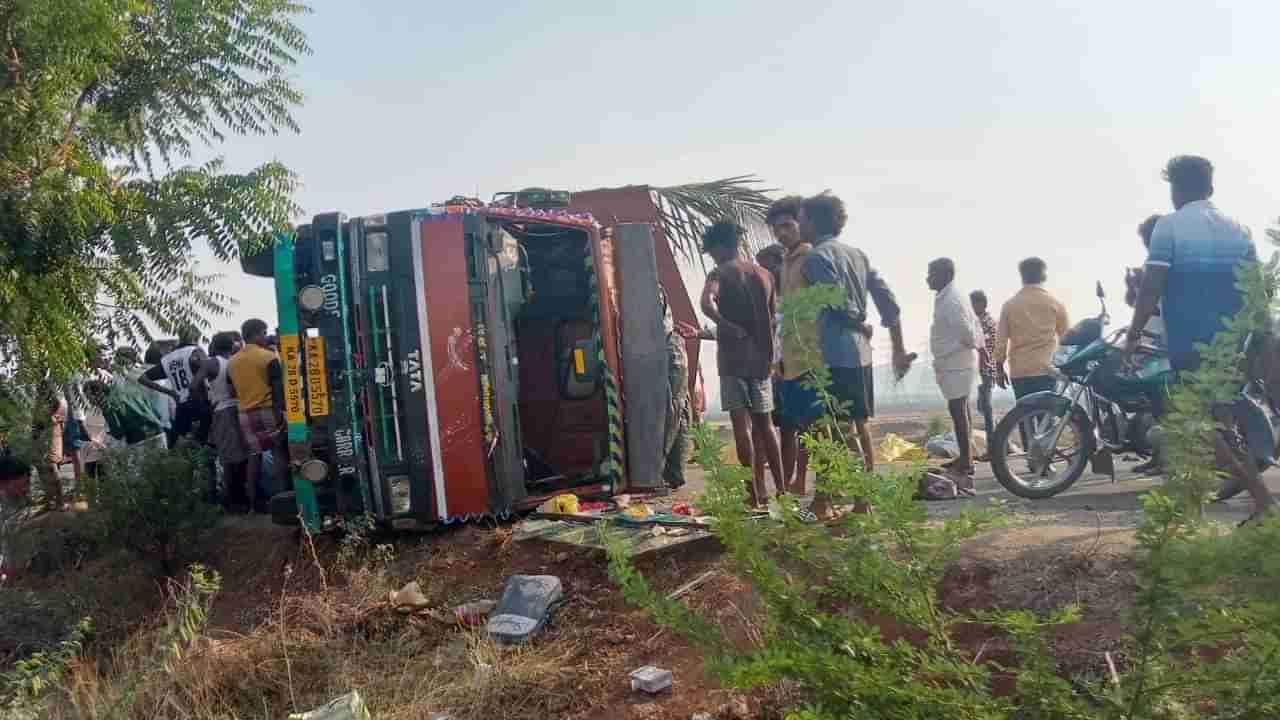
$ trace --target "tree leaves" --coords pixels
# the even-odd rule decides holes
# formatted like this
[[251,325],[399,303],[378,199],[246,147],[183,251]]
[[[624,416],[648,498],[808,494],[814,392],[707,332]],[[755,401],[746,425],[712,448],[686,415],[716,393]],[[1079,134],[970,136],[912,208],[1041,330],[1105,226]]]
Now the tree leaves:
[[219,160],[193,168],[174,163],[190,156],[197,143],[215,143],[231,135],[297,132],[291,111],[303,98],[287,77],[298,57],[311,52],[295,18],[309,9],[287,0],[31,0],[0,7],[0,367],[10,373],[22,366],[65,374],[82,363],[84,345],[94,337],[113,343],[146,343],[154,326],[166,331],[188,321],[201,326],[230,302],[195,265],[196,249],[205,243],[219,261],[234,260],[242,250],[257,251],[299,211],[290,199],[297,180],[288,169],[273,161],[245,173],[227,173]]

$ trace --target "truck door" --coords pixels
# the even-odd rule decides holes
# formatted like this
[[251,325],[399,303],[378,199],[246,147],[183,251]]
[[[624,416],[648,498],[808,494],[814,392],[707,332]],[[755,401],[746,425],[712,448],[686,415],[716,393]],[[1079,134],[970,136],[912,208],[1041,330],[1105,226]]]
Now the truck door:
[[614,250],[619,288],[623,388],[628,487],[632,489],[656,489],[663,486],[662,474],[664,463],[663,443],[669,394],[669,360],[660,302],[657,264],[651,227],[647,224],[629,223],[616,226]]

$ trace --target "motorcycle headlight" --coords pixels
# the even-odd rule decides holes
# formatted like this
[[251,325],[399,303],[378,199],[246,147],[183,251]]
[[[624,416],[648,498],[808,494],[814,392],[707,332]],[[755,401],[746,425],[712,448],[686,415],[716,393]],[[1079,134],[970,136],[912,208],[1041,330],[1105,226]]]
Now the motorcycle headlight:
[[1072,345],[1067,346],[1060,346],[1055,352],[1053,359],[1053,365],[1061,365],[1067,362],[1078,350],[1080,346]]

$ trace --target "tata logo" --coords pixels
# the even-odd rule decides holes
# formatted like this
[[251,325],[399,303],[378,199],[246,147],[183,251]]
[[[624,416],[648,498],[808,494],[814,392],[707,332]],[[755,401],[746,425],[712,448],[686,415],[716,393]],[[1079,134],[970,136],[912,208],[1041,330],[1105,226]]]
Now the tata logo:
[[421,355],[419,350],[413,350],[408,354],[406,359],[403,364],[403,372],[408,378],[410,391],[415,393],[421,391],[423,387],[423,372],[421,360]]

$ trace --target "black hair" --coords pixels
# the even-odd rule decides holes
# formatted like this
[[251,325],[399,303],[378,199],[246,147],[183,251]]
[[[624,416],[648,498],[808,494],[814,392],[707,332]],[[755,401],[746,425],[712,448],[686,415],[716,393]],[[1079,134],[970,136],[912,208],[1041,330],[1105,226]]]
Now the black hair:
[[1211,162],[1203,157],[1191,155],[1180,155],[1169,160],[1162,174],[1164,179],[1174,187],[1189,195],[1199,197],[1207,197],[1212,193],[1213,185],[1213,167]]
[[766,224],[772,225],[783,220],[788,216],[796,220],[800,219],[803,209],[804,198],[794,195],[775,200],[768,208],[765,219]]
[[803,209],[805,217],[820,236],[839,236],[843,230],[848,218],[844,202],[838,197],[826,191],[803,201]]
[[165,353],[160,341],[154,341],[149,346],[144,356],[144,363],[148,365],[159,365],[161,362]]
[[189,323],[185,323],[180,325],[177,331],[179,347],[184,347],[198,344],[201,337],[201,332],[199,328],[193,324]]
[[973,290],[969,295],[971,302],[980,302],[984,305],[990,305],[985,291],[978,289],[980,290]]
[[745,233],[742,227],[737,223],[731,220],[720,220],[708,227],[703,236],[703,249],[708,252],[713,248],[732,248],[736,250],[741,244],[742,237]]
[[0,454],[0,479],[9,479],[29,476],[31,472],[31,466],[24,461],[9,453]]
[[268,326],[266,322],[257,318],[253,318],[244,322],[241,328],[241,332],[245,342],[250,342],[256,338],[267,334]]
[[1155,225],[1162,216],[1159,214],[1153,214],[1142,222],[1138,227],[1137,231],[1141,238],[1145,247],[1149,248]]
[[786,250],[781,244],[772,244],[760,250],[755,257],[757,262],[762,264],[767,259],[775,256],[780,263],[786,255]]
[[1044,260],[1038,257],[1031,257],[1023,260],[1018,264],[1018,269],[1024,284],[1037,284],[1044,281],[1046,274],[1047,265]]
[[235,340],[235,332],[223,331],[214,334],[208,348],[208,354],[211,356],[229,354],[233,351]]

